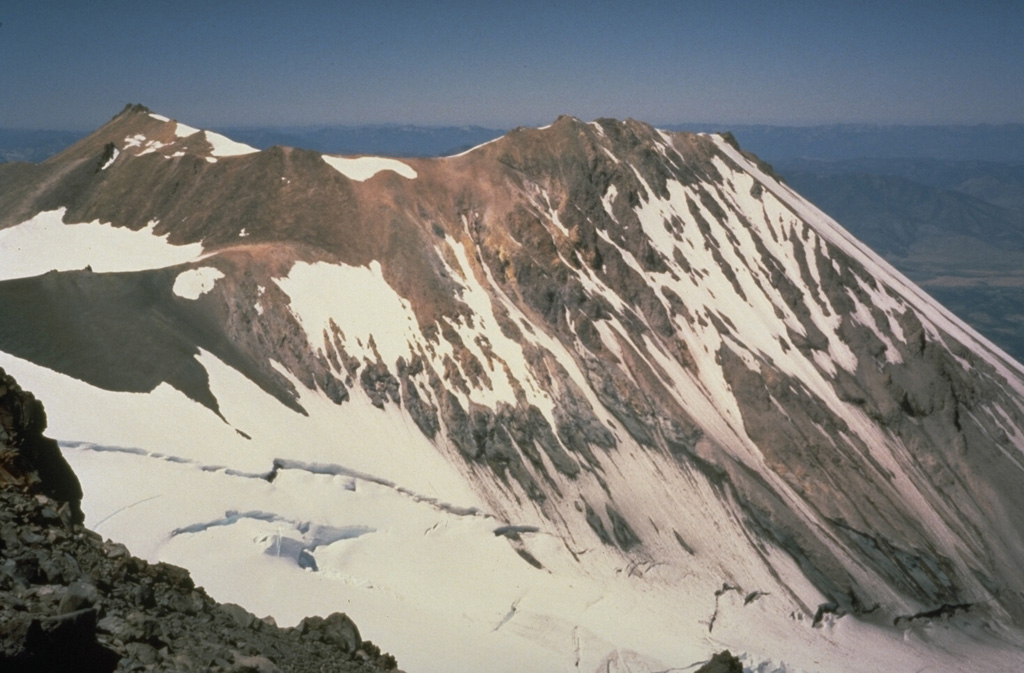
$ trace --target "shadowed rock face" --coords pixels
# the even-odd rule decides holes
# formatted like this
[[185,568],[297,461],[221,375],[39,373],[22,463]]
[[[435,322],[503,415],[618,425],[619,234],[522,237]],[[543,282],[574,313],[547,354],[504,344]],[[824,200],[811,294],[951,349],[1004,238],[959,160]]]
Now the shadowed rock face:
[[742,673],[743,668],[741,662],[727,650],[714,655],[711,660],[696,670],[696,673]]
[[[1024,383],[1019,366],[977,338],[772,176],[768,167],[742,153],[729,138],[660,132],[640,122],[562,118],[546,129],[523,129],[455,158],[403,160],[415,178],[386,169],[365,180],[351,179],[312,152],[286,148],[217,159],[197,136],[177,137],[174,125],[133,108],[50,162],[7,172],[12,187],[0,195],[0,228],[16,226],[43,210],[65,208],[65,223],[97,220],[137,231],[156,220],[154,232],[175,244],[203,243],[204,261],[155,270],[110,274],[69,271],[0,283],[0,314],[34,314],[0,326],[0,349],[112,390],[146,391],[165,381],[217,412],[197,351],[209,351],[298,412],[302,408],[293,379],[343,405],[359,394],[380,409],[400,407],[438,448],[467,466],[499,512],[502,497],[533,503],[550,520],[582,522],[598,542],[632,555],[647,553],[673,526],[635,507],[615,470],[641,453],[668,458],[687,478],[709,483],[737,510],[751,536],[782,548],[838,612],[866,612],[881,603],[892,616],[986,600],[998,618],[1024,625],[1024,584],[1015,566],[1024,552],[1024,488]],[[385,333],[357,334],[355,320],[340,309],[321,325],[303,321],[301,290],[288,282],[302,274],[354,268],[376,272],[402,310],[398,346]],[[181,271],[211,265],[225,276],[199,299],[185,300],[170,290]],[[160,144],[145,152],[125,141],[137,135]],[[674,554],[694,553],[675,532]],[[122,152],[103,170],[109,142]],[[133,366],[107,366],[119,354]]]
[[56,442],[42,435],[46,428],[46,416],[42,404],[30,393],[22,391],[15,380],[0,368],[0,486],[23,489],[26,493],[41,494],[61,503],[59,514],[67,524],[80,524],[83,519],[80,507],[82,491],[79,481],[61,454]]
[[127,549],[83,528],[78,507],[82,494],[76,477],[61,456],[56,443],[41,434],[46,425],[42,405],[0,369],[0,560],[0,668],[5,671],[84,671],[102,673],[113,671],[306,671],[371,672],[395,670],[395,659],[362,639],[354,623],[342,613],[304,619],[297,627],[282,630],[234,605],[219,605],[194,584],[186,570],[163,563],[152,564],[131,556]]

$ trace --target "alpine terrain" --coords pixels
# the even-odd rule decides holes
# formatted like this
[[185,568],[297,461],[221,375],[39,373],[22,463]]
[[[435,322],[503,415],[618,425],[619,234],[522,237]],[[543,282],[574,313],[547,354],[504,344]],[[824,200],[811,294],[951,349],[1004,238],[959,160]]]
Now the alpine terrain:
[[0,560],[0,668],[6,673],[110,673],[114,671],[202,673],[303,673],[314,670],[324,673],[384,673],[397,670],[394,658],[361,639],[356,625],[343,613],[308,617],[293,628],[279,629],[270,618],[259,619],[236,604],[218,605],[192,582],[187,570],[164,563],[149,563],[130,554],[124,545],[107,540],[81,526],[81,487],[55,441],[42,435],[47,420],[42,405],[0,369]]
[[1024,648],[1024,368],[936,303],[724,135],[668,134],[636,121],[559,119],[544,129],[523,128],[453,157],[407,159],[335,156],[281,146],[260,151],[131,105],[98,131],[42,164],[0,164],[0,366],[46,403],[51,432],[83,484],[85,523],[148,561],[184,565],[211,596],[290,627],[308,616],[343,612],[410,671],[691,671],[726,647],[752,671],[1017,671]]

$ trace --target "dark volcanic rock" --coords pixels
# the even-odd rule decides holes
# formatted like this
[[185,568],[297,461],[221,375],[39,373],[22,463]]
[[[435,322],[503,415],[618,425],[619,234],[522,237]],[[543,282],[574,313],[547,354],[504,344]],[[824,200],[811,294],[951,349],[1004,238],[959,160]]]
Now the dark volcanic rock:
[[106,541],[80,525],[80,486],[55,443],[41,435],[46,423],[41,404],[0,370],[0,579],[0,670],[7,672],[209,671],[258,673],[320,671],[372,673],[396,669],[395,659],[361,637],[354,623],[344,614],[308,618],[295,628],[279,628],[236,605],[219,605],[195,585],[186,570],[164,563],[151,564],[132,556],[124,546]]
[[42,493],[65,505],[61,512],[70,511],[71,522],[80,524],[83,518],[80,508],[82,493],[79,481],[61,454],[56,442],[43,436],[47,424],[45,412],[41,403],[30,393],[22,391],[14,379],[0,368],[0,486],[16,485],[25,488],[32,493]]
[[384,364],[379,361],[374,363],[367,361],[360,375],[360,382],[374,406],[382,409],[389,400],[397,404],[400,400],[399,393],[400,387],[399,380],[395,378]]
[[742,665],[738,658],[727,650],[714,655],[709,662],[697,669],[695,673],[742,673],[743,669]]

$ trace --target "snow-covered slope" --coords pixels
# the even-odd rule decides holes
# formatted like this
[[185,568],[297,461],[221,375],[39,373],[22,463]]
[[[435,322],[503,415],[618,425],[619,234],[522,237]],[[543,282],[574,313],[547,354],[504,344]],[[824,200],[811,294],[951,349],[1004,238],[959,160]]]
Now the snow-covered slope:
[[[458,670],[651,671],[688,667],[724,647],[741,652],[751,670],[857,671],[938,669],[1011,670],[1020,655],[1024,582],[1015,568],[1024,551],[1024,378],[1022,368],[953,317],[724,137],[663,133],[637,122],[559,120],[545,129],[522,129],[459,156],[433,160],[326,157],[289,147],[249,153],[140,108],[130,108],[61,156],[6,178],[0,211],[0,364],[46,402],[51,428],[83,482],[88,523],[142,555],[186,565],[214,596],[291,623],[308,614],[345,610],[410,671]],[[23,258],[62,236],[79,236],[75,254],[43,265]],[[112,235],[128,251],[111,256]]]

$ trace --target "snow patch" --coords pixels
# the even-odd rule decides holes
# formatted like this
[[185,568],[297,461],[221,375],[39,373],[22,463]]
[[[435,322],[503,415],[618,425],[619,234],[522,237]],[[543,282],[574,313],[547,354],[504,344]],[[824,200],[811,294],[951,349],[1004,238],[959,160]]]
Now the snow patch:
[[343,329],[349,343],[360,342],[365,345],[372,338],[380,355],[390,367],[398,357],[409,354],[409,342],[417,340],[418,331],[410,305],[389,286],[384,278],[379,262],[373,260],[368,267],[357,267],[320,262],[313,264],[297,262],[287,276],[276,280],[276,284],[290,297],[290,307],[313,344],[322,342],[324,332],[331,333],[330,322],[334,319]]
[[187,138],[200,132],[199,130],[176,121],[175,134],[178,138]]
[[246,144],[235,141],[220,134],[210,131],[204,131],[205,139],[209,142],[212,147],[212,155],[216,157],[229,157],[250,154],[259,152],[260,151]]
[[67,271],[89,267],[96,272],[125,272],[166,267],[199,260],[203,254],[202,244],[174,245],[167,242],[167,235],[157,237],[153,232],[157,222],[152,220],[146,227],[136,231],[97,221],[75,224],[64,224],[63,219],[67,209],[61,208],[53,211],[45,211],[22,223],[0,231],[0,280],[36,276],[52,270]]
[[617,221],[613,211],[613,205],[617,195],[617,189],[614,184],[610,184],[605,194],[602,198],[602,203],[606,212],[613,221]]
[[329,165],[343,175],[353,180],[361,182],[366,181],[381,171],[392,171],[408,179],[414,179],[418,177],[416,171],[406,164],[398,160],[381,157],[368,156],[352,158],[322,155],[323,160]]
[[500,136],[491,140],[486,141],[463,151],[445,158],[456,158],[465,156],[473,152],[478,149],[495,142],[501,138]]
[[261,285],[257,285],[257,300],[254,305],[254,309],[260,317],[264,314],[264,309],[262,305],[261,300],[265,292],[265,287]]
[[151,140],[146,143],[143,150],[139,152],[139,156],[154,153],[158,150],[162,149],[168,145],[167,143],[163,143],[158,141]]
[[142,134],[136,134],[132,136],[127,136],[124,140],[124,149],[129,149],[142,146],[143,142],[147,141],[147,137]]
[[194,300],[213,289],[216,280],[223,278],[224,274],[218,269],[214,267],[203,267],[184,271],[176,277],[173,287],[174,294],[187,299]]
[[169,144],[150,139],[142,134],[136,134],[131,136],[127,136],[124,141],[124,149],[140,148],[139,156],[152,153],[165,147]]

